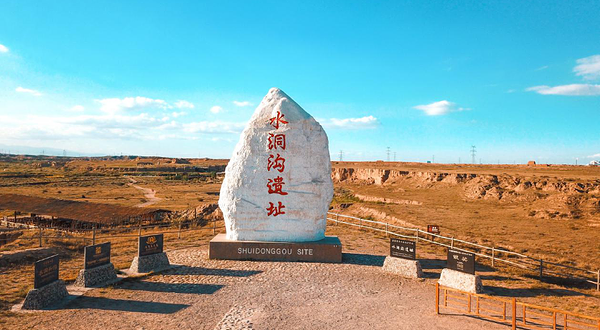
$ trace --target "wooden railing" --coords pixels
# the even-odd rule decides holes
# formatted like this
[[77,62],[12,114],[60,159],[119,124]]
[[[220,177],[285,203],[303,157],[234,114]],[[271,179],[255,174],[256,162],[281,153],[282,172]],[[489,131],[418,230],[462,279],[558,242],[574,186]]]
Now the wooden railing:
[[447,237],[442,235],[430,233],[417,228],[394,225],[384,222],[366,219],[330,212],[329,211],[327,219],[337,224],[339,223],[356,227],[360,229],[366,229],[394,236],[413,240],[416,242],[423,242],[451,248],[465,252],[472,253],[480,257],[490,259],[492,267],[498,262],[535,272],[541,278],[548,275],[560,277],[584,282],[592,284],[600,291],[600,269],[596,271],[548,261],[536,258],[502,248],[486,246],[452,237]]
[[473,315],[480,318],[490,320],[512,326],[512,329],[532,329],[595,330],[600,330],[600,318],[593,317],[517,301],[516,298],[506,299],[461,291],[436,284],[435,307],[436,314],[445,314],[443,310],[450,310],[460,314]]

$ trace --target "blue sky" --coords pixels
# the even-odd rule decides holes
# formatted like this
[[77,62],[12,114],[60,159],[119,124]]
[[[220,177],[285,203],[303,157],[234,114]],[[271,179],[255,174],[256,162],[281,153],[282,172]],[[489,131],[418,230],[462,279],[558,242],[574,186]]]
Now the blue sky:
[[163,156],[229,158],[246,122],[271,86],[281,88],[324,125],[329,137],[332,159],[338,159],[342,149],[344,160],[387,160],[386,147],[398,161],[427,161],[435,157],[435,162],[470,162],[469,147],[476,144],[478,161],[485,163],[521,163],[533,159],[543,163],[586,163],[600,155],[600,2],[580,1],[163,1],[3,1],[0,5],[0,151],[28,147],[66,149],[74,153],[159,155]]

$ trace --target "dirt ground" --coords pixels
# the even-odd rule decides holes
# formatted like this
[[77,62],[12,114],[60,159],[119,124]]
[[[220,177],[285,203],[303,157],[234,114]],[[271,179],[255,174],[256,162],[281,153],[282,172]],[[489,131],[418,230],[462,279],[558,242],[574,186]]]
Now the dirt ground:
[[171,262],[183,266],[162,273],[135,280],[130,280],[106,289],[95,289],[59,309],[25,314],[14,319],[17,327],[43,329],[89,329],[91,324],[95,328],[128,329],[329,329],[335,328],[362,329],[503,329],[507,327],[463,316],[441,316],[434,313],[434,288],[430,283],[405,279],[382,272],[383,256],[366,253],[346,253],[342,264],[223,261],[208,260],[206,246],[169,252]]

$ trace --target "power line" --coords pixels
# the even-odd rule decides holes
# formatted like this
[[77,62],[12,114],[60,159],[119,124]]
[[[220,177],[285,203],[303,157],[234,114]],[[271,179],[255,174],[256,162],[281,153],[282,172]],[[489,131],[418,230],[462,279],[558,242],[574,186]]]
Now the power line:
[[471,149],[470,153],[471,151],[472,160],[472,164],[475,164],[476,149],[475,145],[473,145],[472,144]]
[[387,160],[389,163],[390,159],[390,147],[387,147]]
[[344,151],[340,150],[339,155],[339,161],[342,161],[343,159],[343,152]]

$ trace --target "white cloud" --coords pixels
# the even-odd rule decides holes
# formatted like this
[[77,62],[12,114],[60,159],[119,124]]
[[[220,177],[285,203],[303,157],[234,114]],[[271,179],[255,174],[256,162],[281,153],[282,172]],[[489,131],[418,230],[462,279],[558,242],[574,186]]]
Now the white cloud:
[[183,108],[187,108],[191,109],[195,108],[194,104],[188,101],[184,100],[179,100],[174,104],[176,108],[183,109]]
[[576,61],[578,65],[574,67],[573,71],[575,72],[577,76],[581,76],[587,80],[594,80],[600,78],[600,55],[594,55],[589,57],[583,58]]
[[544,85],[531,87],[526,89],[528,91],[533,91],[543,95],[557,95],[580,96],[591,96],[600,95],[600,85],[586,84],[571,84],[569,85],[561,85],[553,87]]
[[121,112],[125,110],[135,110],[147,108],[154,108],[169,109],[173,107],[163,100],[158,99],[154,99],[143,97],[137,96],[139,97],[127,97],[122,99],[116,98],[111,98],[96,100],[102,104],[100,110],[106,113],[113,114]]
[[253,105],[248,101],[233,101],[233,104],[239,107],[244,107]]
[[185,123],[181,125],[184,131],[190,133],[238,133],[242,131],[246,125],[245,123],[241,122],[233,122],[211,121],[201,121],[199,122]]
[[424,105],[417,105],[412,108],[419,110],[424,111],[426,115],[430,116],[434,116],[443,115],[452,112],[458,111],[469,110],[468,108],[457,107],[455,103],[445,100],[440,101]]
[[0,53],[8,53],[9,51],[9,49],[5,46],[1,44],[0,45]]
[[600,153],[599,153],[592,155],[586,157],[589,158],[600,158]]
[[172,112],[171,115],[175,118],[177,118],[181,116],[187,115],[187,112],[181,111],[179,112]]
[[376,117],[371,115],[359,118],[348,118],[340,119],[336,118],[326,119],[320,119],[319,122],[325,127],[331,128],[348,129],[370,129],[375,128],[380,124]]
[[546,66],[542,66],[536,69],[535,71],[541,71],[549,68],[549,66],[545,65]]
[[36,96],[40,96],[42,95],[39,91],[31,89],[24,88],[19,86],[19,87],[16,88],[15,91],[21,93],[27,93]]
[[68,109],[68,111],[77,112],[84,112],[85,108],[81,105],[76,105]]
[[219,106],[214,106],[210,108],[210,111],[215,114],[219,113],[219,112],[223,111],[223,108]]

